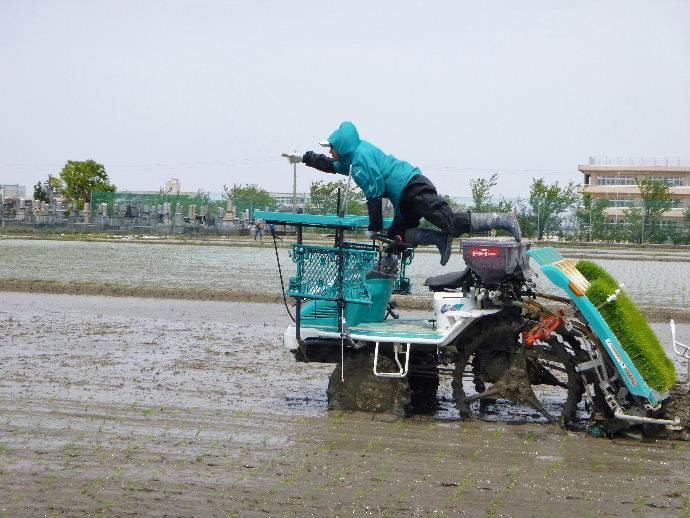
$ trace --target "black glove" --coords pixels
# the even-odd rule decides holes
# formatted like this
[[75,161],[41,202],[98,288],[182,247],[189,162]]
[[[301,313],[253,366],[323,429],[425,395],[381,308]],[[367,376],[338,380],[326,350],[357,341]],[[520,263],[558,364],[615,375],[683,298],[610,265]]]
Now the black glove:
[[302,160],[304,164],[308,166],[324,172],[335,173],[335,167],[333,164],[334,160],[332,158],[322,154],[318,154],[312,151],[307,151],[303,156]]
[[388,254],[394,254],[396,255],[403,252],[407,247],[406,243],[402,240],[401,236],[395,236],[394,242],[387,245],[384,250]]

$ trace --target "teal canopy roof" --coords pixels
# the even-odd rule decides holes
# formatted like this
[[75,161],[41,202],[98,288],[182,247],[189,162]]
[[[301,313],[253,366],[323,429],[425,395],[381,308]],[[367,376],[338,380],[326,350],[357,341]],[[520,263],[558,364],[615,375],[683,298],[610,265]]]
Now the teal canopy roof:
[[[294,225],[299,225],[315,227],[342,228],[354,229],[359,228],[367,228],[369,223],[369,216],[350,215],[346,215],[342,217],[332,214],[321,215],[317,214],[305,214],[281,212],[259,211],[254,211],[254,217],[270,223]],[[392,222],[392,218],[384,218],[384,227],[389,227]]]

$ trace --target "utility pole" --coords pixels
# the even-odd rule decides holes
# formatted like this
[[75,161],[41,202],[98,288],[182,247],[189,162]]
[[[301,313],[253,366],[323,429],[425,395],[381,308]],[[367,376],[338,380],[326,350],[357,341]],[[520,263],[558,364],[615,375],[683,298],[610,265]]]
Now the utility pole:
[[589,201],[589,242],[592,242],[592,211],[593,197],[590,196]]
[[[297,174],[296,170],[297,168],[297,164],[293,162],[293,194],[292,198],[293,210],[294,213],[297,213]],[[294,153],[296,154],[297,152],[295,149]]]
[[642,220],[641,239],[641,244],[644,244],[644,240],[645,222],[645,207],[644,198],[642,201]]

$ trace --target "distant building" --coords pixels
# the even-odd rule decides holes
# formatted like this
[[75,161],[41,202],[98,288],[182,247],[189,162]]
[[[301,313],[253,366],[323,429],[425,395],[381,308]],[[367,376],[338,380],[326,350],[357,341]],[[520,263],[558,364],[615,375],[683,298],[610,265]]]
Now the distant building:
[[26,198],[26,187],[22,185],[16,184],[0,184],[0,199],[4,198],[9,199]]
[[173,177],[165,183],[164,192],[166,194],[178,195],[181,191],[181,185],[178,177]]
[[578,169],[584,176],[582,190],[594,198],[609,200],[609,206],[605,211],[608,218],[614,220],[625,219],[625,208],[642,205],[642,197],[635,180],[636,177],[644,177],[664,182],[670,187],[670,192],[673,198],[673,207],[662,215],[662,223],[674,224],[683,217],[683,213],[690,205],[690,162],[675,158],[604,158],[590,157],[588,165],[579,165]]
[[[291,192],[288,193],[284,192],[270,192],[270,196],[274,198],[277,206],[289,206],[293,205],[293,193]],[[304,207],[309,203],[310,199],[308,193],[297,193],[295,203],[296,201],[297,206]]]

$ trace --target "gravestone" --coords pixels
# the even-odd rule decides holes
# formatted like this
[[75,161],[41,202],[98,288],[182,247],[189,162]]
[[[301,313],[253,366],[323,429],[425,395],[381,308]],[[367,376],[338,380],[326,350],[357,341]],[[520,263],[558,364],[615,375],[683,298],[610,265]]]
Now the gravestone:
[[177,227],[182,227],[184,223],[184,216],[182,212],[176,212],[174,215],[174,226]]

